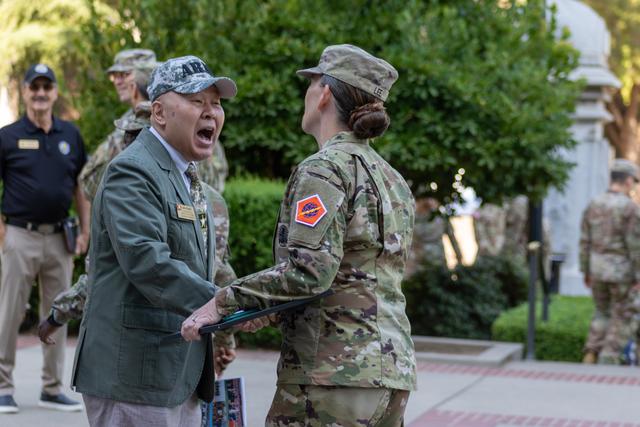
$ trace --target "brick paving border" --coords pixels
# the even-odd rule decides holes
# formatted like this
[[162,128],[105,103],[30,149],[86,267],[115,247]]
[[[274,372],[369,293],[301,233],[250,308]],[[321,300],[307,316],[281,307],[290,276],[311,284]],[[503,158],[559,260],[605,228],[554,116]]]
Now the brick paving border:
[[640,427],[640,424],[618,422],[614,421],[602,421],[582,419],[557,418],[538,416],[526,416],[486,413],[440,410],[434,409],[425,413],[408,425],[408,427],[475,427],[522,426],[551,427]]

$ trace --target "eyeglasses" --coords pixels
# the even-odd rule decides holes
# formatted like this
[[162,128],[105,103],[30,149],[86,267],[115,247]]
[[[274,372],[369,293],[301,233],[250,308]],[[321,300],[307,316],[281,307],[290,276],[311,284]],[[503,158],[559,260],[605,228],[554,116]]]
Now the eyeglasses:
[[52,82],[49,82],[45,83],[40,83],[42,84],[34,83],[30,83],[29,85],[29,89],[33,92],[37,92],[41,89],[44,89],[45,92],[48,92],[52,90],[54,86]]

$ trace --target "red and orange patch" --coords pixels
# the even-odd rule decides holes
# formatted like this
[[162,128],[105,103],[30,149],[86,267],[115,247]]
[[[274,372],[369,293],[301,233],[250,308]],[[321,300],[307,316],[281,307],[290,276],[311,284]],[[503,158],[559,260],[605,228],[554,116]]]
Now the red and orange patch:
[[295,222],[311,227],[315,227],[318,222],[326,215],[327,211],[320,197],[316,194],[305,198],[296,203],[296,211]]

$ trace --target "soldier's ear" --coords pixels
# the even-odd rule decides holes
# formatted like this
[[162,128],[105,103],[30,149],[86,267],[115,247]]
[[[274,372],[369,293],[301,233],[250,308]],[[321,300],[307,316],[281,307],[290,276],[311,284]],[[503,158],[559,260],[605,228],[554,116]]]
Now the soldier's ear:
[[162,127],[166,125],[166,110],[164,104],[159,100],[155,100],[151,106],[151,120],[156,123]]
[[319,99],[317,109],[322,110],[331,104],[333,97],[332,93],[330,89],[329,85],[326,85],[322,87],[322,91]]

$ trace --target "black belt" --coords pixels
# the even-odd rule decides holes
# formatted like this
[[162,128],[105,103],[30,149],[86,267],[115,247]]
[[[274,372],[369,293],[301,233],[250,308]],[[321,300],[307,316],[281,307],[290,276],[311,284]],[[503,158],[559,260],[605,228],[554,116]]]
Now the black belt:
[[62,221],[55,223],[38,223],[22,220],[15,218],[5,218],[5,224],[11,225],[26,229],[30,231],[34,231],[39,232],[43,234],[50,234],[62,232],[63,228]]

